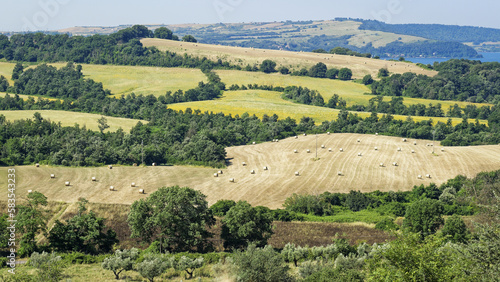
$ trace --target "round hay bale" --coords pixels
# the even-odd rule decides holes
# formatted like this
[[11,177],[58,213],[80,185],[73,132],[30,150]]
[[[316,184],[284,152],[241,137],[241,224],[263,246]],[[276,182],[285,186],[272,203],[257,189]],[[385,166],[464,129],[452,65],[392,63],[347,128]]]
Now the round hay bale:
[[426,174],[426,178],[431,178],[431,175],[430,174]]
[[114,167],[112,165],[108,165],[108,168],[111,169]]
[[324,149],[325,147],[325,145],[320,145],[322,146],[320,147]]
[[360,141],[360,139],[357,139],[358,144]]
[[380,163],[380,167],[384,167],[384,163]]
[[374,150],[377,151],[378,149],[378,147],[374,147]]
[[213,177],[214,175],[214,177],[218,177],[218,173],[214,173]]
[[244,162],[242,162],[242,166],[246,166],[246,163]]
[[110,186],[109,189],[110,191],[114,191],[115,190],[114,186]]
[[264,165],[263,170],[268,170],[268,168],[269,167],[265,166]]
[[418,179],[422,179],[422,175],[418,175],[417,177]]
[[135,183],[131,183],[131,187],[135,187],[137,185]]
[[92,177],[91,179],[92,181],[96,181],[96,177]]
[[27,193],[32,193],[32,190],[28,190]]
[[397,151],[402,151],[402,149],[400,148],[398,148]]
[[51,178],[55,178],[55,174],[51,174],[50,176]]
[[145,193],[144,189],[139,189],[139,193],[142,194],[144,194]]
[[255,142],[251,143],[254,145],[257,143]]
[[393,166],[398,166],[398,163],[397,162],[393,162]]
[[362,155],[361,151],[359,154],[358,152],[358,156],[362,156]]
[[343,148],[340,148],[340,152],[343,152],[344,151]]
[[330,135],[330,132],[327,132],[327,135]]
[[296,171],[295,174],[295,176],[299,176],[300,175],[298,171]]
[[35,167],[39,167],[40,166],[38,162],[37,164],[36,162]]
[[156,162],[154,162],[153,161],[152,166],[157,166]]
[[255,174],[255,170],[251,170],[250,174],[251,172],[251,174]]
[[220,170],[216,173],[221,174],[223,174],[223,172],[224,171]]
[[70,182],[68,181],[66,181],[65,184],[65,186],[70,186]]
[[305,134],[304,132],[303,136],[307,136],[306,132]]
[[329,148],[328,151],[331,152],[332,152],[332,148]]
[[378,136],[378,133],[375,133],[375,136]]
[[441,148],[441,152],[444,152],[446,150],[443,148]]
[[295,136],[295,139],[298,139],[298,136]]
[[294,153],[298,153],[298,150],[294,150]]
[[403,142],[407,142],[407,139],[405,138],[402,139]]
[[417,142],[416,141],[412,144],[417,145]]
[[233,182],[234,184],[235,180],[234,178],[231,178],[230,177],[229,182]]
[[411,153],[415,153],[415,150],[412,150]]
[[136,167],[137,167],[137,163],[133,163],[133,166]]
[[309,153],[311,152],[308,148],[306,152]]
[[341,173],[343,172],[338,171],[337,175],[340,176],[344,175]]

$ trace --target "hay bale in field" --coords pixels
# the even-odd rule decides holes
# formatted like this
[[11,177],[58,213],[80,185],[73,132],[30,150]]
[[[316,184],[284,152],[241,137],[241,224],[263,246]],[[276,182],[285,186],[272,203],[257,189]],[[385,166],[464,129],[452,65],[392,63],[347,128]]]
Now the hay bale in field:
[[135,183],[131,183],[131,187],[135,187],[137,185]]
[[38,162],[37,164],[36,162],[35,167],[39,167],[40,166]]
[[111,169],[114,167],[112,165],[108,165],[108,168]]
[[32,193],[32,190],[28,190],[27,193]]
[[328,151],[331,152],[332,152],[332,148],[329,148]]
[[214,175],[214,177],[218,177],[218,173],[214,173],[213,177]]
[[380,167],[384,167],[384,163],[380,163],[379,165]]
[[324,149],[325,147],[325,145],[320,145],[322,146],[320,147]]
[[308,148],[306,152],[309,153],[311,152]]
[[295,139],[298,139],[298,136],[295,136]]
[[415,150],[411,150],[411,153],[415,153]]
[[374,147],[374,150],[377,151],[378,149],[378,147]]
[[229,182],[233,182],[234,184],[235,180],[234,178],[231,178],[230,177]]
[[109,189],[110,191],[114,191],[115,190],[114,186],[110,186]]
[[416,141],[412,144],[417,145],[417,142]]
[[223,172],[224,171],[220,170],[216,173],[221,174],[223,174]]
[[343,148],[340,148],[340,152],[343,152],[344,151]]
[[251,143],[254,145],[257,143],[255,142]]
[[418,175],[417,177],[418,179],[422,179],[422,175]]
[[330,135],[330,132],[327,132],[327,135]]
[[255,174],[255,170],[251,170],[250,174],[251,172],[251,174]]
[[244,162],[242,162],[242,166],[246,166],[246,163]]
[[359,154],[358,152],[358,156],[362,156],[362,155],[361,151]]
[[294,150],[294,153],[298,153],[298,150]]
[[403,142],[407,142],[407,139],[405,138],[402,139]]
[[299,176],[300,175],[298,171],[296,171],[295,174],[295,176]]
[[399,146],[397,150],[398,151],[402,151],[402,150]]
[[441,152],[444,152],[446,150],[443,148],[441,148]]
[[154,162],[153,161],[152,166],[157,166],[157,164],[158,163]]
[[375,133],[375,136],[378,136],[378,133]]
[[393,166],[398,166],[398,163],[397,162],[393,162]]
[[305,134],[304,132],[303,136],[307,136],[306,132]]
[[96,177],[92,177],[91,180],[92,181],[96,181]]
[[342,176],[344,174],[340,171],[338,171],[337,175],[340,176]]
[[263,170],[268,170],[268,168],[269,167],[265,166],[264,165]]
[[55,174],[51,174],[50,176],[51,178],[55,178]]
[[139,193],[142,194],[144,194],[145,193],[144,189],[139,189]]
[[426,174],[426,178],[431,178],[431,175],[430,174]]
[[357,139],[358,144],[360,141],[360,139]]
[[70,186],[70,182],[68,181],[66,181],[65,184],[65,186]]

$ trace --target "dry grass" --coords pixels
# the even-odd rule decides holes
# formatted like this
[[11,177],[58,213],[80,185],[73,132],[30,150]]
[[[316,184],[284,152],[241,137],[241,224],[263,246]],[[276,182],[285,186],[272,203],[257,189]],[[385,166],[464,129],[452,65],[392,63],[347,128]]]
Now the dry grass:
[[323,62],[329,67],[334,67],[338,68],[347,67],[353,70],[354,78],[362,78],[364,75],[369,74],[376,76],[380,68],[387,67],[390,72],[395,73],[413,72],[419,74],[424,74],[434,76],[437,72],[422,69],[414,64],[403,62],[390,62],[382,60],[363,58],[350,56],[327,54],[321,54],[305,52],[297,52],[236,47],[183,42],[151,38],[145,38],[140,41],[147,47],[154,46],[163,51],[169,50],[180,54],[185,53],[192,55],[203,57],[204,56],[213,60],[222,59],[241,66],[259,64],[266,59],[271,59],[277,62],[278,66],[285,66],[295,70],[305,67],[307,68],[319,62]]
[[[276,114],[281,118],[290,117],[298,121],[305,116],[311,117],[318,123],[325,121],[335,120],[340,110],[300,104],[285,100],[281,98],[282,93],[269,91],[257,90],[246,90],[242,91],[228,91],[224,92],[223,97],[215,100],[190,102],[174,104],[167,106],[174,110],[181,110],[185,111],[188,108],[201,110],[203,112],[212,112],[217,113],[221,112],[225,114],[240,115],[244,113],[254,114],[260,118],[265,114],[269,115]],[[432,118],[434,123],[441,122],[446,123],[449,118],[439,117]],[[360,116],[364,118],[368,117],[372,113],[366,112],[355,112]],[[412,117],[416,121],[429,120],[431,117]],[[459,118],[452,118],[452,124],[456,125],[463,120]],[[394,119],[406,120],[408,116],[394,115]],[[481,119],[480,123],[487,123]],[[475,122],[471,119],[470,122]]]
[[[87,129],[98,131],[98,125],[97,120],[101,118],[101,115],[76,112],[49,110],[22,110],[18,111],[0,111],[0,114],[4,115],[7,120],[32,119],[35,112],[39,112],[43,118],[55,122],[60,122],[64,126],[73,126],[78,123],[81,127],[86,126]],[[123,118],[110,117],[106,117],[109,127],[105,132],[109,131],[113,132],[121,128],[126,132],[130,132],[131,128],[135,126],[140,121],[147,124],[147,121]]]
[[11,80],[12,74],[15,64],[12,63],[0,62],[0,76],[4,76],[8,81],[11,86],[13,85],[13,81]]
[[[280,208],[286,199],[294,193],[319,194],[326,191],[346,193],[353,189],[365,192],[377,190],[386,191],[411,190],[415,185],[435,183],[440,184],[460,174],[472,177],[482,171],[498,170],[500,166],[500,146],[446,147],[443,153],[437,146],[435,155],[431,154],[432,148],[425,145],[433,141],[417,140],[417,145],[413,145],[413,140],[403,143],[400,138],[381,136],[353,134],[318,135],[318,146],[325,144],[326,149],[318,149],[319,161],[314,161],[315,136],[301,136],[297,139],[291,138],[275,143],[270,142],[261,144],[226,148],[229,165],[219,177],[213,177],[214,169],[182,166],[128,167],[73,168],[42,166],[38,168],[31,166],[16,167],[17,191],[19,197],[25,196],[30,188],[44,193],[51,201],[76,202],[79,197],[86,197],[90,202],[105,203],[130,204],[134,201],[146,197],[160,187],[176,185],[186,186],[199,190],[207,196],[207,200],[212,204],[221,199],[245,200],[254,205],[263,205],[272,208]],[[6,185],[7,168],[0,168],[0,185]],[[116,186],[117,191],[108,191],[110,185]],[[139,194],[137,189],[145,189],[147,194]],[[98,182],[91,182],[91,176],[97,176]],[[71,187],[64,186],[64,181],[71,181]],[[138,187],[129,187],[132,182],[137,183]],[[299,171],[301,176],[294,176],[294,171]],[[228,178],[234,178],[236,183],[230,183]],[[425,174],[430,174],[432,179],[425,178]],[[387,167],[379,167],[379,163],[384,163]],[[424,179],[417,179],[417,175],[423,175]],[[52,173],[56,175],[55,179],[49,178]],[[338,171],[342,172],[344,176],[337,176]],[[392,162],[397,162],[399,166],[392,166]],[[250,170],[255,170],[256,174],[250,174]],[[344,152],[340,153],[338,148],[343,148]],[[332,148],[334,152],[329,152],[327,148]],[[242,162],[246,162],[247,166],[241,166]],[[398,147],[402,148],[401,152],[396,151]],[[305,153],[308,148],[312,153]],[[269,170],[262,170],[265,165]],[[296,148],[300,153],[294,154]],[[363,157],[357,156],[360,151]],[[359,138],[361,142],[355,142]]]

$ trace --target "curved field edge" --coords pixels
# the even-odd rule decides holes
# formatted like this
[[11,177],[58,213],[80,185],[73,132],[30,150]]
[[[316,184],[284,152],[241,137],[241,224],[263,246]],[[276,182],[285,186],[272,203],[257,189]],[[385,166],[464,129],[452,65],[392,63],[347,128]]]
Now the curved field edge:
[[[87,198],[90,202],[103,203],[131,204],[136,200],[145,198],[160,187],[177,185],[190,187],[199,190],[206,195],[208,202],[212,204],[221,199],[245,200],[255,206],[261,205],[280,209],[286,198],[294,193],[305,194],[319,194],[326,191],[348,193],[351,189],[366,192],[378,190],[385,191],[411,190],[414,185],[435,183],[440,184],[458,175],[474,177],[478,172],[500,170],[500,145],[468,147],[446,147],[443,152],[436,142],[436,147],[426,146],[433,141],[423,140],[416,140],[417,145],[413,145],[413,139],[403,143],[401,138],[382,136],[353,134],[318,135],[318,160],[314,161],[316,136],[301,136],[274,142],[226,148],[229,166],[217,177],[212,176],[217,169],[183,166],[131,167],[127,166],[78,168],[42,166],[38,168],[31,166],[16,166],[17,192],[20,197],[25,196],[28,190],[36,190],[42,192],[52,201],[76,202],[80,196]],[[0,168],[0,186],[5,184],[7,168]],[[116,191],[110,191],[108,186],[114,186]],[[139,189],[145,189],[145,194],[139,193]],[[392,166],[392,162],[397,162],[399,166]],[[91,177],[96,177],[98,181],[91,181]],[[65,186],[66,181],[71,182],[70,186]],[[55,179],[50,178],[50,174],[55,174]],[[133,181],[137,187],[130,186]],[[422,175],[422,179],[418,179],[417,175]],[[230,177],[236,181],[230,182]],[[432,154],[432,147],[436,153]]]
[[[275,114],[282,119],[290,117],[299,122],[301,118],[305,116],[313,118],[317,124],[326,121],[331,121],[336,119],[340,110],[322,107],[300,104],[285,100],[281,98],[282,93],[278,92],[261,90],[243,90],[241,91],[225,91],[223,95],[220,99],[172,104],[168,105],[168,108],[178,111],[184,111],[189,108],[203,112],[210,112],[217,113],[221,112],[225,114],[240,115],[247,113],[251,115],[255,114],[260,119],[265,113],[269,116]],[[418,117],[411,117],[416,121],[420,121],[432,119],[434,123],[440,122],[447,123],[448,117]],[[364,118],[368,117],[372,114],[368,112],[353,112]],[[451,118],[453,126],[463,121],[459,118]],[[393,115],[395,119],[405,120],[409,117],[400,115]],[[488,122],[481,119],[481,123],[485,124]],[[379,118],[383,115],[379,113]],[[469,121],[474,123],[474,120]]]
[[[98,121],[103,115],[67,111],[47,110],[16,110],[14,111],[0,111],[0,114],[4,115],[6,119],[11,121],[23,119],[33,119],[33,115],[38,111],[44,119],[49,120],[56,123],[60,122],[62,126],[73,126],[77,124],[81,127],[85,126],[88,129],[95,131],[99,131],[98,125]],[[105,130],[105,132],[112,131],[110,132],[116,131],[121,127],[125,132],[129,132],[139,121],[143,123],[148,123],[148,121],[124,118],[121,118],[105,116],[109,128]]]

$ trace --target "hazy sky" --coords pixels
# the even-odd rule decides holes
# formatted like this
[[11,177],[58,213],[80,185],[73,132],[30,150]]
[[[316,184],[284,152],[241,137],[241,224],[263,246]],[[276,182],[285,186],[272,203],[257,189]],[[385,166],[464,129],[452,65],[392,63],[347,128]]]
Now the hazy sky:
[[338,17],[345,17],[381,20],[390,23],[432,23],[479,26],[500,28],[500,0],[478,0],[474,1],[456,0],[310,0],[165,0],[123,0],[119,1],[115,0],[6,0],[2,5],[0,20],[0,31],[53,30],[76,26],[113,26],[123,24],[169,24],[192,23],[246,22],[296,20],[326,20]]

